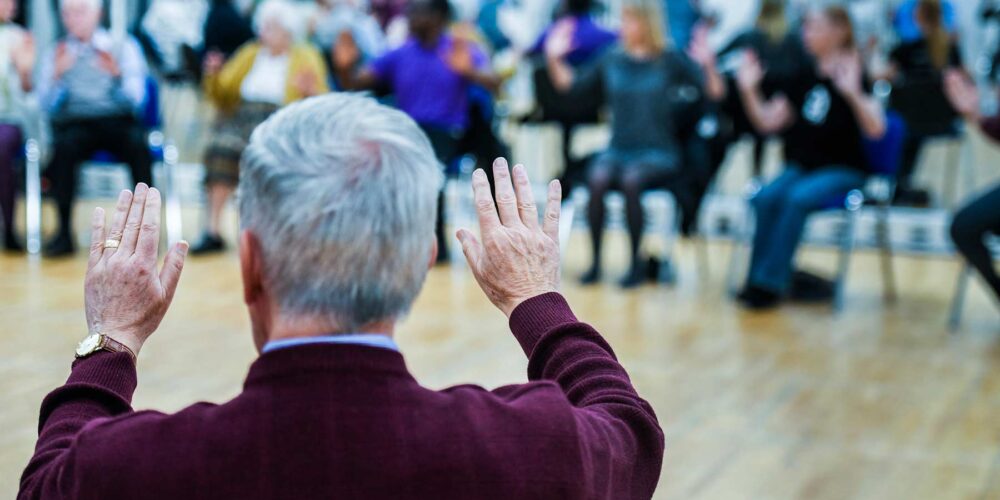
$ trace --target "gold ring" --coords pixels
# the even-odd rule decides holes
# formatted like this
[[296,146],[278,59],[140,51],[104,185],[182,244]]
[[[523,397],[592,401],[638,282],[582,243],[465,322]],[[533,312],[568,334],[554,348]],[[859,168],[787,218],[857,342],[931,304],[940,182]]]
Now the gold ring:
[[111,239],[107,239],[104,243],[104,248],[107,249],[116,249],[118,248],[120,244],[120,240]]

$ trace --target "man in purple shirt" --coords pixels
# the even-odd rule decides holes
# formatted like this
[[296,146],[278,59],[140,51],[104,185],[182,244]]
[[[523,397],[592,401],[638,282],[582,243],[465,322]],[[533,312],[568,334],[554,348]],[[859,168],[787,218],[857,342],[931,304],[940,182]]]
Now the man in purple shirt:
[[437,249],[433,235],[434,201],[443,180],[429,142],[409,116],[358,95],[338,93],[302,100],[277,112],[257,128],[244,155],[240,183],[240,259],[244,296],[259,357],[251,366],[242,393],[222,404],[198,403],[174,414],[132,410],[131,399],[137,384],[135,358],[165,315],[179,281],[188,245],[174,244],[157,270],[161,194],[143,185],[122,193],[109,226],[102,209],[95,210],[84,300],[90,334],[81,343],[67,383],[51,392],[41,405],[37,448],[21,478],[18,499],[379,499],[650,499],[659,477],[665,440],[651,406],[638,395],[607,342],[591,327],[578,321],[558,291],[560,276],[559,226],[561,197],[558,182],[549,184],[545,211],[536,206],[525,168],[498,159],[493,166],[497,192],[491,196],[484,171],[476,170],[472,180],[481,237],[463,229],[457,232],[472,273],[490,301],[508,317],[511,330],[527,357],[527,383],[488,390],[467,384],[436,391],[421,386],[409,372],[391,337],[420,291]]
[[[500,80],[489,68],[485,54],[466,36],[451,36],[445,32],[452,14],[448,0],[413,0],[407,8],[410,37],[404,45],[383,55],[366,68],[359,68],[360,54],[355,45],[338,44],[334,48],[334,64],[338,79],[344,88],[354,90],[386,88],[395,96],[397,106],[415,120],[428,136],[440,162],[446,166],[458,157],[458,143],[469,122],[469,96],[472,85],[478,85],[492,92],[500,86]],[[440,262],[447,261],[447,240],[444,234],[444,195],[439,196],[437,230]]]

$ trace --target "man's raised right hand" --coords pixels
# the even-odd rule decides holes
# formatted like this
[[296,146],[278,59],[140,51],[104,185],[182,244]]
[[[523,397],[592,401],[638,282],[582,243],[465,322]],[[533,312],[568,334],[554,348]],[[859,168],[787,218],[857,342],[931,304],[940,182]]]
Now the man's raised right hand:
[[560,183],[556,179],[548,185],[547,204],[542,222],[538,221],[538,213],[527,172],[522,165],[516,165],[511,173],[505,159],[497,158],[493,165],[496,193],[496,205],[490,193],[487,177],[481,169],[474,171],[472,183],[482,242],[466,229],[460,229],[457,235],[475,278],[492,303],[509,317],[515,308],[525,300],[545,293],[557,291],[560,279],[559,223],[561,192]]

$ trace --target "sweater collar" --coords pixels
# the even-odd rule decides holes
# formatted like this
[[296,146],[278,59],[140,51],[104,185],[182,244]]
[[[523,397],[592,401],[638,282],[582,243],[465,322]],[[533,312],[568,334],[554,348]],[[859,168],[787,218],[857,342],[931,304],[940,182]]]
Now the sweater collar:
[[340,375],[347,373],[362,373],[380,376],[400,377],[415,381],[407,368],[401,352],[378,347],[354,344],[307,344],[279,349],[262,354],[251,366],[244,384],[245,388],[283,378],[307,377],[312,378],[321,377],[325,374]]

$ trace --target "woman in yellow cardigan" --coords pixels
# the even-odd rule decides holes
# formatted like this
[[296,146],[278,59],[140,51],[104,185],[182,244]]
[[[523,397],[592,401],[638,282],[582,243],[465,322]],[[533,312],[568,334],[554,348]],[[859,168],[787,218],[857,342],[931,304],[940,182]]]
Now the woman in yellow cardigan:
[[206,55],[204,86],[205,93],[219,110],[219,116],[204,155],[206,182],[210,211],[207,228],[200,241],[192,249],[192,253],[199,254],[222,251],[226,248],[219,231],[222,209],[238,183],[240,157],[254,128],[282,105],[329,91],[326,67],[319,52],[311,46],[295,43],[296,21],[289,4],[279,0],[273,0],[259,6],[255,21],[259,40],[246,43],[225,64],[220,53]]

